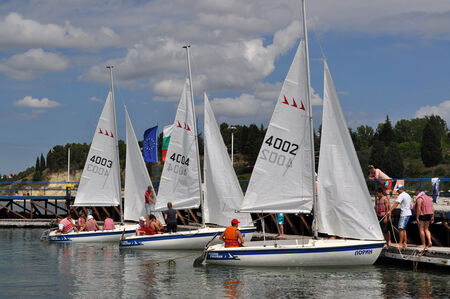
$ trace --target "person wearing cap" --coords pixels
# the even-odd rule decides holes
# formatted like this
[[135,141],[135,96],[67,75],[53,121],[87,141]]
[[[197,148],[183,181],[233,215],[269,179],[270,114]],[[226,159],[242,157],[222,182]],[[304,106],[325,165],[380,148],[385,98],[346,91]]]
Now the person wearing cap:
[[236,219],[232,219],[231,224],[231,226],[227,227],[225,231],[223,232],[219,238],[221,241],[225,242],[225,247],[240,247],[244,246],[244,240],[242,235],[238,228],[238,224],[241,223]]
[[93,231],[100,230],[100,228],[96,221],[92,215],[88,215],[87,218],[87,220],[85,224],[80,230],[80,232],[83,231]]
[[373,165],[369,165],[368,168],[369,173],[368,178],[371,180],[379,180],[381,184],[381,188],[382,188],[384,193],[386,194],[388,199],[390,198],[390,191],[392,187],[392,178],[391,178],[386,174],[379,169],[375,168]]
[[411,204],[412,200],[410,195],[404,191],[404,185],[398,185],[398,192],[399,194],[397,199],[393,206],[389,210],[386,214],[387,218],[395,208],[400,205],[401,212],[400,217],[398,224],[399,234],[400,239],[399,242],[395,247],[400,248],[407,248],[407,238],[406,227],[408,223],[410,216],[412,215],[411,210]]
[[147,234],[146,233],[145,229],[146,225],[145,220],[145,217],[142,216],[139,218],[139,222],[136,226],[136,235],[138,236]]

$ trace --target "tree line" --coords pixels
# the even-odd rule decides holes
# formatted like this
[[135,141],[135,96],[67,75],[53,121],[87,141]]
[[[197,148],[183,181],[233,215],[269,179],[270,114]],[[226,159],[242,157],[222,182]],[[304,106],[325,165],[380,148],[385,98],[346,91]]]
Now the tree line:
[[[376,129],[366,125],[361,125],[354,130],[348,129],[356,149],[364,174],[369,164],[381,169],[393,178],[425,176],[443,176],[450,177],[449,168],[439,167],[432,170],[428,169],[441,164],[450,164],[450,139],[446,122],[438,116],[432,116],[398,121],[393,127],[388,115],[385,121],[379,124]],[[230,125],[223,122],[220,126],[221,134],[230,153],[231,150],[231,136],[234,135],[234,151],[237,156],[236,171],[238,175],[251,173],[266,132],[266,128],[252,124],[248,126],[244,125]],[[35,166],[27,169],[13,176],[12,180],[23,180],[32,173],[33,180],[38,181],[44,179],[44,171],[53,172],[67,169],[68,151],[70,147],[71,169],[78,170],[83,168],[88,154],[90,145],[86,143],[71,143],[63,146],[58,144],[48,151],[46,158],[42,152],[37,158]],[[120,164],[122,171],[125,166],[126,144],[119,139],[119,152]],[[321,126],[314,134],[316,158],[317,165],[320,146],[320,138]],[[162,132],[158,139],[159,160],[161,164],[161,158]],[[199,145],[200,155],[203,156],[203,138],[199,133]],[[147,164],[150,174],[154,175],[151,163]],[[5,181],[9,180],[7,175],[2,175],[0,180]],[[139,142],[142,148],[142,141]]]

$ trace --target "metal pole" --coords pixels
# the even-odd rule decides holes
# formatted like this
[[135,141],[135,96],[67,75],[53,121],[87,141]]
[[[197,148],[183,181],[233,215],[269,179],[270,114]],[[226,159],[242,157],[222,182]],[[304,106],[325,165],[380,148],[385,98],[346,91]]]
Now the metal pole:
[[205,226],[204,207],[204,198],[202,188],[201,172],[200,163],[199,151],[198,140],[198,134],[196,122],[195,107],[194,103],[193,88],[192,75],[191,71],[190,58],[189,51],[190,45],[187,45],[182,47],[186,49],[187,57],[187,63],[190,89],[191,101],[191,107],[193,116],[193,120],[194,132],[196,148],[198,156],[197,158],[198,178],[199,187],[200,195],[201,208],[202,216],[202,224],[203,228]]
[[110,71],[111,93],[113,105],[113,114],[114,114],[113,118],[116,138],[115,137],[117,155],[118,159],[117,163],[118,173],[119,198],[120,210],[120,214],[121,224],[123,224],[123,214],[122,193],[121,181],[120,172],[120,159],[118,153],[119,153],[118,138],[117,131],[116,116],[115,101],[114,90],[113,71],[113,67],[112,65],[110,66],[106,66],[109,70]]
[[67,179],[67,183],[71,182],[70,181],[70,145],[68,148],[68,170]]
[[305,58],[306,62],[307,84],[307,100],[309,108],[308,110],[310,122],[310,131],[311,153],[311,157],[312,165],[311,163],[312,181],[313,203],[314,213],[313,230],[314,238],[318,239],[317,216],[317,204],[316,191],[315,168],[315,160],[314,143],[313,128],[312,107],[311,98],[310,75],[309,57],[308,42],[308,38],[306,20],[306,0],[302,0],[303,29],[304,33],[305,45]]
[[231,134],[231,163],[233,167],[234,157],[234,133],[236,129],[236,127],[232,126],[231,128],[230,126]]

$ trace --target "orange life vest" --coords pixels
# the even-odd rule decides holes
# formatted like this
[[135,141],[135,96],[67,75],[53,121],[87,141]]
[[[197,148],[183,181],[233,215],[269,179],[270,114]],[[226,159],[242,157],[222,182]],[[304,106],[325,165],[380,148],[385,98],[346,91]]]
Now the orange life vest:
[[238,229],[239,228],[232,226],[228,226],[230,227],[227,227],[224,233],[225,243],[225,247],[239,247],[238,237],[235,234],[235,233]]
[[145,226],[144,230],[146,235],[155,235],[156,233],[156,231],[155,230],[151,228],[150,224],[149,224]]
[[74,228],[73,223],[66,218],[65,218],[61,220],[61,224],[63,224],[63,228],[62,233],[66,234],[67,233],[70,231]]

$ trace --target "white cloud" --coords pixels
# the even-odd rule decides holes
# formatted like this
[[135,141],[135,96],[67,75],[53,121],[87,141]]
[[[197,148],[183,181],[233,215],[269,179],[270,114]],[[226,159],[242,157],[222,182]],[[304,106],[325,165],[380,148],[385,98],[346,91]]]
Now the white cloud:
[[42,109],[49,108],[54,108],[60,106],[60,103],[55,101],[50,100],[47,98],[42,98],[41,100],[34,98],[30,96],[25,96],[23,99],[13,102],[14,105],[20,107],[26,107]]
[[19,80],[28,80],[33,79],[35,73],[42,72],[57,72],[65,70],[68,66],[68,62],[66,58],[56,53],[45,52],[43,49],[31,49],[24,53],[14,55],[8,59],[3,60],[0,64],[0,71],[12,78]]
[[91,33],[79,28],[72,26],[67,20],[63,26],[54,24],[42,24],[34,20],[23,18],[21,14],[12,12],[0,20],[0,49],[7,49],[18,48],[41,47],[80,48],[91,49],[98,49],[114,45],[118,43],[119,37],[112,29],[105,27],[100,28],[97,32]]
[[98,98],[94,96],[90,98],[91,101],[98,102],[103,102],[103,100]]
[[436,106],[424,106],[418,109],[415,114],[415,117],[419,118],[432,115],[437,115],[439,116],[447,122],[447,124],[450,124],[450,100],[446,100]]

